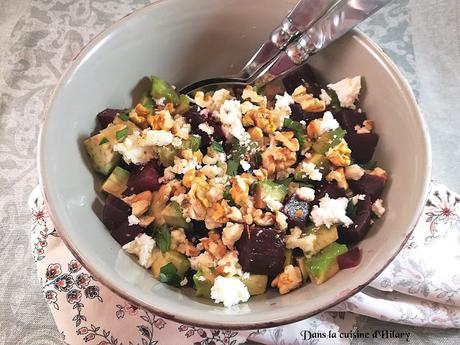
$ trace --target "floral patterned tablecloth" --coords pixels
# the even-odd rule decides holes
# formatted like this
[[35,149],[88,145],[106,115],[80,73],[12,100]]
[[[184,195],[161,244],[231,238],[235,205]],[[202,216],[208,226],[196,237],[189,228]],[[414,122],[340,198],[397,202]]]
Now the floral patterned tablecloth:
[[[412,235],[395,260],[367,288],[328,311],[300,322],[277,328],[241,332],[204,329],[166,320],[131,304],[102,285],[75,259],[59,237],[58,233],[48,215],[44,199],[38,186],[30,195],[29,202],[33,217],[32,240],[33,253],[44,294],[63,339],[70,344],[88,343],[95,344],[240,344],[248,339],[265,344],[289,344],[312,337],[316,344],[348,344],[351,338],[340,338],[340,334],[362,334],[356,328],[356,315],[361,314],[382,320],[411,325],[445,328],[460,328],[460,271],[451,268],[459,267],[460,259],[457,248],[460,241],[460,197],[442,185],[433,183],[424,211]],[[387,337],[410,339],[410,332],[374,333],[368,335],[380,339]]]

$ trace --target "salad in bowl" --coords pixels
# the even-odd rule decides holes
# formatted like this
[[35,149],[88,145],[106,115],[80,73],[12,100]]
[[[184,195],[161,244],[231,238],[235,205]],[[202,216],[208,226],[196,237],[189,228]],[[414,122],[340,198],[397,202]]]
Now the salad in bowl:
[[387,172],[371,160],[378,141],[374,123],[360,107],[361,76],[347,78],[328,85],[319,85],[307,66],[283,79],[284,89],[274,96],[266,96],[263,91],[250,86],[240,89],[219,89],[212,92],[196,92],[193,98],[178,94],[173,86],[155,76],[151,77],[152,87],[132,109],[106,109],[97,115],[98,124],[97,133],[83,142],[94,170],[105,177],[101,190],[107,195],[101,220],[124,250],[162,282],[177,287],[193,287],[198,297],[209,298],[228,307],[248,300],[251,296],[263,294],[269,288],[277,289],[280,294],[286,294],[308,283],[323,284],[340,270],[358,265],[360,260],[359,242],[366,236],[373,222],[385,213],[381,195],[388,177]]

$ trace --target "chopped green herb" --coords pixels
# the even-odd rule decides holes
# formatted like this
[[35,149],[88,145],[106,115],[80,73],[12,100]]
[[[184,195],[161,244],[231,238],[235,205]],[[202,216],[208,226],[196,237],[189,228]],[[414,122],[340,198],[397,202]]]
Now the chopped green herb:
[[229,176],[233,176],[237,175],[238,171],[238,169],[240,165],[239,161],[231,160],[230,159],[227,163],[227,173]]
[[222,145],[222,144],[219,143],[214,141],[211,141],[211,144],[212,148],[215,152],[224,153],[225,153],[224,149]]
[[230,206],[234,206],[236,205],[230,193],[230,190],[232,186],[232,184],[229,184],[225,186],[224,193],[224,199],[227,200]]
[[347,205],[346,212],[347,216],[352,219],[354,219],[356,215],[357,211],[357,206],[352,203],[354,202],[350,199]]
[[171,245],[171,236],[170,231],[167,225],[165,224],[164,224],[157,228],[155,232],[155,236],[156,244],[161,251],[163,253],[169,250]]
[[277,183],[279,183],[287,187],[293,180],[292,176],[291,178],[287,178],[282,180],[278,180]]
[[256,152],[253,156],[254,165],[257,167],[259,167],[262,163],[262,157],[260,153],[261,152]]
[[332,136],[332,140],[330,146],[330,147],[334,147],[338,145],[342,140],[347,132],[341,128],[339,126],[338,128],[334,130],[331,132]]
[[192,135],[190,138],[190,140],[192,152],[195,152],[199,150],[201,142],[201,137],[196,135]]
[[179,275],[177,275],[177,268],[172,263],[168,263],[160,268],[160,274],[159,278],[160,282],[177,287],[181,287],[180,286],[181,279]]
[[128,134],[128,127],[126,127],[116,132],[115,137],[116,135],[116,140],[123,140]]
[[105,137],[100,141],[99,145],[102,145],[107,143],[110,141]]
[[329,104],[329,108],[332,113],[335,113],[341,110],[341,107],[339,99],[336,92],[333,89],[327,88],[327,91],[326,91],[331,99],[331,103]]
[[249,187],[249,194],[252,195],[253,195],[258,184],[258,182],[256,182],[252,183]]
[[290,129],[294,131],[294,137],[299,141],[299,145],[302,146],[304,142],[304,138],[303,136],[305,133],[305,129],[303,125],[299,122],[292,120],[288,118],[285,118],[283,124],[284,128]]
[[121,113],[120,112],[119,117],[122,121],[128,121],[129,119],[129,115],[126,113]]
[[376,168],[378,163],[377,161],[372,160],[370,161],[366,162],[368,163],[359,164],[360,167],[367,170],[372,170]]
[[311,184],[304,182],[298,182],[299,186],[300,187],[304,187],[313,188],[315,187]]

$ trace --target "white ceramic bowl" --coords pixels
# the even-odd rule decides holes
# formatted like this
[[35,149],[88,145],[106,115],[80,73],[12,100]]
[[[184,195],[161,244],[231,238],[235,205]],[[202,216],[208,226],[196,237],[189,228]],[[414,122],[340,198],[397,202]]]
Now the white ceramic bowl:
[[421,211],[428,188],[430,167],[430,148],[426,128],[408,84],[385,54],[365,36],[355,31],[311,59],[311,64],[326,81],[336,81],[347,76],[363,75],[365,79],[362,105],[372,119],[381,138],[374,158],[392,174],[383,197],[389,212],[375,224],[366,238],[360,243],[363,253],[362,263],[355,268],[342,271],[323,285],[309,284],[283,297],[271,291],[233,309],[226,309],[205,299],[194,298],[192,289],[176,289],[160,283],[122,251],[96,215],[100,204],[96,191],[100,181],[92,174],[81,142],[94,130],[96,113],[107,107],[121,108],[131,106],[133,89],[142,77],[155,74],[179,86],[206,77],[236,72],[266,38],[271,29],[278,23],[295,1],[255,0],[250,1],[224,0],[197,0],[191,1],[169,0],[157,2],[121,20],[94,40],[76,57],[58,85],[49,105],[46,120],[42,130],[39,152],[40,180],[56,227],[69,248],[100,281],[125,298],[162,316],[187,323],[209,327],[242,329],[273,326],[298,320],[319,312],[351,296],[371,281],[396,255],[411,232]]

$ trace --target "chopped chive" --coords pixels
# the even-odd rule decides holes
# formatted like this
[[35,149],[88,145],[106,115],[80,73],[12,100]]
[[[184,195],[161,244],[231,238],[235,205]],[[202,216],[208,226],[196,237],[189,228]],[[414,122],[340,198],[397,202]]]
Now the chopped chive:
[[214,151],[216,152],[223,153],[225,152],[223,147],[220,143],[213,141],[211,141],[211,145]]
[[120,112],[119,117],[122,121],[128,121],[129,119],[129,115],[126,113],[121,113]]
[[99,145],[102,145],[107,143],[110,141],[105,137],[100,141]]
[[128,128],[126,127],[116,132],[116,140],[121,140],[125,138],[128,134]]

